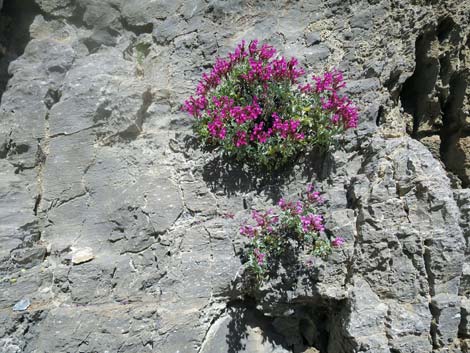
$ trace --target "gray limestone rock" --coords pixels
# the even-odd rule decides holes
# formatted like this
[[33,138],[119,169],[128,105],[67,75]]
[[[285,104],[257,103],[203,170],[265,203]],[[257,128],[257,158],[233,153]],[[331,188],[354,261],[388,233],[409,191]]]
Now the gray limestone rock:
[[49,14],[60,17],[67,17],[65,18],[71,17],[76,10],[74,4],[72,0],[39,0],[35,2],[38,4],[42,11]]
[[93,249],[88,247],[83,248],[79,249],[74,249],[72,255],[72,263],[76,265],[84,263],[90,261],[94,259]]
[[205,339],[205,343],[201,348],[200,353],[206,353],[229,352],[231,351],[240,352],[267,353],[283,353],[291,351],[282,347],[282,336],[278,335],[269,326],[269,319],[265,318],[255,311],[240,307],[231,307],[221,317],[216,320],[207,333]]

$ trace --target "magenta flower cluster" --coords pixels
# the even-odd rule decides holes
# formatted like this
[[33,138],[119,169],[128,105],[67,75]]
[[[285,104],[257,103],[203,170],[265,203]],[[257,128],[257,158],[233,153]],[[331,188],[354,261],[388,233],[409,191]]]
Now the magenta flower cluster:
[[339,96],[338,91],[346,86],[343,80],[343,76],[341,72],[337,70],[330,71],[332,72],[327,72],[322,76],[313,76],[315,83],[315,87],[313,90],[318,94],[322,95],[321,100],[323,110],[330,112],[332,124],[342,123],[346,128],[353,128],[357,127],[358,121],[358,113],[357,109],[350,99],[346,96]]
[[245,224],[241,226],[240,233],[249,239],[248,266],[261,278],[265,275],[271,263],[281,256],[293,240],[299,249],[305,249],[314,256],[326,256],[331,252],[332,248],[339,247],[344,244],[344,239],[340,237],[328,240],[324,234],[324,218],[318,211],[318,206],[324,203],[323,198],[310,183],[297,201],[287,201],[281,197],[277,206],[277,212],[273,209],[262,212],[256,210],[252,212],[252,224]]
[[243,40],[227,58],[218,58],[209,73],[204,73],[196,89],[196,95],[189,97],[181,108],[195,118],[195,130],[207,147],[220,148],[224,152],[243,160],[252,160],[268,166],[279,166],[307,147],[316,144],[328,144],[331,137],[347,129],[357,127],[358,115],[357,109],[349,98],[338,93],[345,86],[341,72],[335,70],[320,76],[313,76],[311,83],[300,84],[300,80],[305,80],[305,70],[300,67],[297,58],[286,59],[277,55],[276,49],[265,43],[261,45],[256,39],[247,45]]

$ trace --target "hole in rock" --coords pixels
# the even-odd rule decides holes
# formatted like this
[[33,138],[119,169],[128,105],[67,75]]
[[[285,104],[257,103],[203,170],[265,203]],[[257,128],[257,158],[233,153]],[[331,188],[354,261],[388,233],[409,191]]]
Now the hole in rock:
[[461,29],[451,17],[444,17],[435,25],[429,25],[423,28],[415,43],[415,69],[413,73],[403,84],[400,94],[400,99],[403,110],[412,117],[409,132],[412,137],[420,141],[430,150],[434,157],[440,159],[446,167],[454,187],[468,187],[470,183],[470,127],[466,121],[465,115],[470,99],[467,92],[470,81],[467,68],[455,64],[455,62],[466,62],[469,51],[463,50],[469,43],[465,43]]
[[9,63],[22,55],[27,44],[30,40],[29,28],[35,17],[40,11],[38,7],[33,0],[5,0],[0,11],[0,103],[10,77],[8,71]]
[[334,325],[330,319],[332,315],[330,306],[325,303],[292,303],[282,316],[277,316],[272,313],[265,313],[258,308],[254,299],[246,298],[229,303],[224,313],[213,322],[200,351],[202,353],[226,352],[230,353],[253,352],[277,352],[281,353],[296,352],[310,352],[329,353],[333,348],[329,346],[330,332],[330,325]]

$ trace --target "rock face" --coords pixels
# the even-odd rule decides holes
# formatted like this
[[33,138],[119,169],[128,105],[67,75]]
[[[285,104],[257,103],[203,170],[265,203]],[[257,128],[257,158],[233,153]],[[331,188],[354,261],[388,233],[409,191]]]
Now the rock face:
[[470,164],[467,157],[470,153],[468,137],[470,104],[469,98],[470,93],[470,85],[469,64],[470,60],[469,39],[464,29],[460,28],[461,23],[453,21],[455,16],[444,15],[436,21],[428,23],[417,38],[415,51],[416,65],[413,75],[408,78],[403,85],[400,95],[404,110],[410,114],[410,128],[412,136],[420,140],[432,151],[435,156],[440,156],[447,167],[460,178],[464,186],[468,187],[470,180]]
[[[286,2],[93,0],[4,1],[0,24],[0,352],[201,352],[275,352],[368,353],[467,352],[470,348],[470,209],[468,132],[470,1],[394,1],[386,0]],[[270,42],[288,56],[296,56],[315,73],[333,65],[344,71],[350,84],[348,88],[361,110],[360,125],[323,156],[308,154],[283,172],[261,175],[202,152],[192,142],[191,120],[179,111],[180,104],[192,91],[202,69],[234,47],[237,42],[256,38]],[[310,180],[325,192],[328,233],[346,238],[346,245],[326,260],[316,260],[312,272],[302,273],[287,269],[279,276],[255,288],[244,271],[240,254],[244,241],[238,233],[238,224],[248,217],[249,209],[272,205],[281,195],[297,193]],[[23,311],[12,310],[22,300],[31,304]]]

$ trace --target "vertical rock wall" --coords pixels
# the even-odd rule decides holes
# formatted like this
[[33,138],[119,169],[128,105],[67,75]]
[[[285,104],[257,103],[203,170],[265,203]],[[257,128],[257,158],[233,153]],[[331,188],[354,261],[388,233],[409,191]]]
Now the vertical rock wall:
[[[451,1],[248,1],[36,0],[32,2],[5,0],[1,9],[0,52],[0,352],[275,352],[368,353],[467,352],[470,338],[470,261],[467,246],[470,216],[466,142],[468,113],[469,39],[470,1]],[[193,142],[190,119],[178,110],[183,99],[190,94],[205,67],[232,49],[241,39],[267,40],[288,56],[296,56],[314,73],[334,66],[344,71],[349,83],[348,90],[361,109],[360,127],[343,138],[326,155],[308,154],[283,172],[261,175],[201,152]],[[252,208],[272,205],[281,195],[297,193],[308,181],[318,184],[329,201],[326,209],[330,236],[344,236],[347,244],[326,261],[317,260],[309,274],[288,271],[257,288],[250,285],[239,257],[244,242],[236,230]],[[27,303],[25,312],[12,310],[22,299]]]

